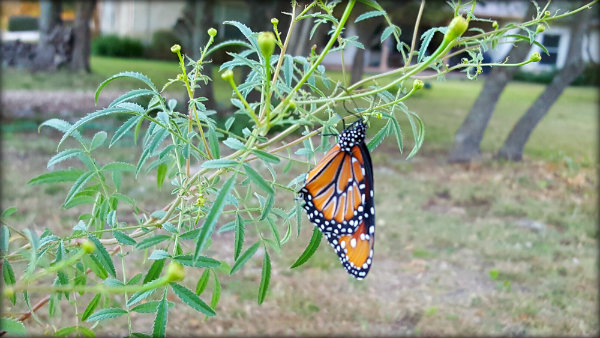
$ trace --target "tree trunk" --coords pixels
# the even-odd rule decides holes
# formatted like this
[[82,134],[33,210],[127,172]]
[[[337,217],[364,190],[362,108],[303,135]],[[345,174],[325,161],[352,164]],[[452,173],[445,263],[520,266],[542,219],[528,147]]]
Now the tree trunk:
[[[515,73],[518,71],[519,67],[495,67],[490,73],[485,80],[484,85],[479,95],[464,121],[456,133],[453,147],[448,157],[448,162],[468,162],[480,156],[480,146],[483,136],[485,130],[493,113],[498,100],[506,86],[513,78]],[[513,63],[522,61],[527,55],[532,46],[522,42],[512,48],[508,55],[509,62]],[[530,6],[529,10],[525,17],[528,18],[535,14],[535,10],[534,6]]]
[[80,71],[91,72],[90,61],[90,47],[91,37],[90,22],[96,4],[96,0],[90,0],[86,1],[80,1],[76,2],[76,9],[74,27],[74,39],[73,52],[71,62],[71,69],[75,71]]
[[585,64],[583,60],[583,39],[592,11],[585,11],[581,14],[576,16],[571,27],[569,50],[565,65],[527,111],[519,120],[512,129],[503,146],[498,153],[496,157],[514,161],[518,161],[522,160],[523,149],[533,130],[560,96],[564,90],[585,68]]
[[[213,9],[214,9],[215,0],[207,0],[200,2],[195,2],[195,14],[193,34],[193,40],[192,44],[193,48],[192,53],[194,59],[198,59],[200,56],[200,49],[203,48],[208,39],[208,29],[212,27],[214,23]],[[208,99],[204,103],[207,109],[216,110],[216,101],[215,103],[212,81],[207,82],[209,83],[200,83],[200,87],[195,88],[194,93],[194,97],[204,97]],[[203,65],[204,66],[202,73],[212,78],[212,66],[209,62]]]
[[360,21],[354,25],[356,25],[358,40],[360,42],[364,45],[365,49],[357,48],[353,59],[351,71],[351,83],[353,84],[361,80],[364,72],[364,61],[366,50],[370,49],[373,43],[379,43],[379,38],[372,39],[372,36],[377,25],[372,21],[373,19]]
[[56,28],[62,26],[61,11],[62,13],[62,5],[60,0],[42,0],[40,3],[40,18],[39,22],[40,40],[37,47],[36,54],[33,64],[33,70],[55,70],[54,61],[57,50],[52,41]]

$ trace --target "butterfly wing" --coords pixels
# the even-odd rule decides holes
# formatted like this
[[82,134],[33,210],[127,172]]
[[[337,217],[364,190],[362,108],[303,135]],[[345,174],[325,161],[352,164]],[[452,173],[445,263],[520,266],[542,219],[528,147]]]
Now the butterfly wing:
[[304,207],[308,214],[309,219],[314,223],[324,232],[347,233],[353,233],[358,225],[358,217],[364,210],[364,203],[366,190],[366,179],[365,156],[358,145],[353,147],[351,152],[341,151],[339,145],[335,145],[308,174],[305,185],[301,190],[305,203]]
[[346,271],[354,277],[358,279],[362,279],[366,277],[372,264],[374,249],[374,242],[375,238],[374,227],[367,219],[363,219],[359,224],[354,233],[350,235],[346,235],[336,236],[330,233],[326,234],[329,243],[334,249]]

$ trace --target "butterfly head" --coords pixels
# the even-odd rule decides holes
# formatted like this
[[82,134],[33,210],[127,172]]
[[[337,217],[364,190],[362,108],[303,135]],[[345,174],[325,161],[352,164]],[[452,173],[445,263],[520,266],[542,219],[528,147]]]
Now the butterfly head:
[[358,120],[353,123],[340,134],[339,141],[340,148],[345,151],[351,152],[352,147],[358,144],[363,143],[366,135],[366,126],[362,120]]

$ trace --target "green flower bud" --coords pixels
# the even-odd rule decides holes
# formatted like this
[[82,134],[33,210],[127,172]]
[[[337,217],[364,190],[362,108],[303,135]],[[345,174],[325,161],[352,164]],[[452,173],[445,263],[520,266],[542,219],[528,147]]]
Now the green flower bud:
[[536,34],[537,34],[541,33],[545,31],[545,26],[542,24],[538,24],[536,28]]
[[258,36],[258,44],[262,54],[266,60],[269,60],[274,51],[276,43],[276,39],[273,33],[271,32],[261,32]]
[[181,49],[181,46],[178,44],[176,44],[171,47],[171,51],[174,53],[179,53]]
[[415,80],[414,80],[413,84],[413,88],[414,90],[418,90],[422,88],[423,88],[424,84],[425,83],[421,80],[417,79]]
[[288,110],[291,111],[295,110],[296,108],[296,103],[294,101],[290,101],[288,106]]
[[178,74],[177,76],[177,80],[182,81],[186,80],[185,79],[183,74]]
[[231,70],[227,70],[221,74],[222,79],[226,81],[232,81],[233,79],[233,72]]
[[444,42],[449,42],[454,40],[459,37],[467,30],[468,26],[468,22],[461,16],[457,16],[451,21],[449,25],[444,38]]
[[208,31],[209,36],[214,37],[217,35],[217,30],[214,28],[210,28]]
[[550,14],[550,11],[545,11],[544,14],[544,18],[550,16],[551,12]]
[[166,276],[167,280],[170,282],[183,280],[185,276],[185,272],[183,267],[180,263],[172,261],[167,267]]
[[534,52],[530,57],[530,61],[535,62],[539,62],[541,60],[541,56],[539,52]]
[[272,18],[271,21],[272,24],[276,26],[279,22],[280,21],[276,18]]
[[90,240],[86,240],[81,243],[81,247],[85,253],[89,254],[93,252],[96,248],[96,247],[93,242],[90,241]]
[[497,30],[499,26],[497,21],[493,21],[492,23],[492,27],[496,30]]
[[[378,119],[382,119],[383,116],[381,112],[377,112],[375,115],[376,118]],[[414,82],[419,81],[421,80],[417,80]]]

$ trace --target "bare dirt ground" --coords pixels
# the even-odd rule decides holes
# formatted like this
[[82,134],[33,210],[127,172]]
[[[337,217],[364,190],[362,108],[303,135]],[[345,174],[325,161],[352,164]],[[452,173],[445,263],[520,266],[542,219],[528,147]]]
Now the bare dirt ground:
[[[309,262],[297,269],[288,269],[309,242],[311,227],[305,218],[300,237],[293,236],[280,253],[271,252],[272,270],[270,290],[262,307],[256,304],[263,251],[259,252],[241,271],[232,276],[220,274],[223,292],[214,317],[207,319],[169,295],[177,308],[169,313],[167,332],[171,335],[461,335],[598,335],[597,186],[596,168],[569,167],[565,162],[544,162],[528,159],[521,163],[499,163],[486,159],[469,166],[446,164],[441,153],[424,150],[411,162],[401,160],[397,150],[384,144],[374,152],[377,223],[374,265],[365,281],[355,281],[345,273],[330,247],[323,242]],[[16,224],[41,231],[45,226],[62,235],[69,234],[77,213],[59,209],[68,186],[25,186],[29,179],[45,171],[45,163],[55,150],[55,135],[16,133],[4,136],[2,150],[2,207],[14,205],[20,209]],[[29,334],[52,334],[56,326],[75,325],[74,306],[63,300],[61,318],[49,318],[45,308],[38,313],[41,323],[31,320],[27,324]],[[151,177],[128,186],[129,192],[147,209],[160,208],[168,199],[169,188],[157,193]],[[233,233],[216,234],[208,254],[233,264]],[[127,335],[127,321],[125,316],[100,323],[94,330],[99,335]],[[154,314],[132,314],[134,331],[151,332]],[[186,269],[185,285],[193,290],[202,271]],[[130,256],[125,259],[130,276],[136,273],[144,257]],[[292,204],[288,195],[281,195],[281,207],[288,209]],[[24,311],[22,307],[12,308],[4,300],[3,310],[14,312]],[[213,287],[211,282],[202,297],[209,303]],[[81,297],[80,313],[93,295]],[[123,147],[121,156],[130,161],[131,149]],[[106,305],[122,304],[123,299],[117,296]],[[252,243],[252,231],[247,231],[246,247]],[[290,180],[304,169],[298,168],[289,174]],[[45,295],[33,294],[32,303]]]

